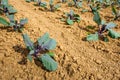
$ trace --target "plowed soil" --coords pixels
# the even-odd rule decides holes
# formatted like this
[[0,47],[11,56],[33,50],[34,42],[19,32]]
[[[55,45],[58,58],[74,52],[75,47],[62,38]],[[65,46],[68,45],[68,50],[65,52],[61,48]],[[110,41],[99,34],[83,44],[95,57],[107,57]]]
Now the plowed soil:
[[[42,68],[41,63],[34,61],[34,60],[31,62],[27,60],[27,63],[22,62],[25,57],[27,57],[24,55],[29,53],[27,51],[21,35],[21,33],[15,32],[11,30],[6,28],[2,25],[0,25],[0,80],[120,80],[120,39],[115,39],[109,38],[109,42],[105,42],[100,40],[95,42],[91,42],[85,41],[85,37],[87,36],[88,31],[85,27],[89,25],[98,27],[97,26],[97,25],[93,20],[93,15],[91,12],[81,13],[81,9],[77,9],[73,7],[68,7],[67,4],[62,4],[60,9],[59,10],[55,12],[51,12],[40,8],[36,6],[34,6],[34,2],[28,3],[24,1],[26,0],[9,0],[9,4],[13,5],[18,12],[15,15],[15,19],[18,20],[21,18],[28,18],[29,20],[28,24],[25,25],[24,33],[27,33],[34,42],[36,41],[38,37],[42,36],[45,32],[48,32],[52,38],[56,39],[57,43],[57,46],[55,50],[52,51],[55,53],[55,59],[58,63],[58,67],[57,71],[49,72]],[[80,23],[76,23],[72,26],[66,25],[66,23],[61,21],[60,19],[64,13],[65,12],[69,12],[70,10],[71,9],[72,9],[77,13],[79,14],[81,18],[81,22]],[[113,16],[110,8],[101,9],[100,14],[102,18],[109,22],[113,19]],[[117,21],[113,21],[118,25],[115,31],[120,32],[120,22],[118,19]],[[86,3],[83,4],[84,8],[91,10],[90,9]],[[48,0],[45,1],[49,2]],[[1,16],[5,17],[4,15]]]

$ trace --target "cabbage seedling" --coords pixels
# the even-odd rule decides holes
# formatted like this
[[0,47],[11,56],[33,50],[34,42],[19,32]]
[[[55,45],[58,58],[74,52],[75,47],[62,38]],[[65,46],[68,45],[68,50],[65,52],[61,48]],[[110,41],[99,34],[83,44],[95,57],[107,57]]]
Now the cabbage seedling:
[[35,5],[45,8],[47,8],[47,3],[45,2],[43,2],[40,0],[35,1],[38,3]]
[[14,20],[14,15],[8,15],[9,21],[8,21],[5,19],[1,17],[0,18],[0,23],[4,25],[4,26],[8,26],[11,27],[16,31],[22,32],[23,29],[25,24],[29,21],[28,20],[27,18],[23,19],[20,19],[19,23],[17,20]]
[[[52,54],[48,51],[51,50],[55,49],[56,45],[56,41],[54,39],[50,38],[48,33],[45,33],[42,37],[38,38],[37,42],[39,43],[35,45],[34,44],[33,42],[32,42],[27,34],[23,34],[22,37],[23,35],[23,39],[28,50],[30,51],[27,57],[30,61],[32,61],[32,57],[33,55],[35,59],[36,58],[43,63],[44,66],[47,70],[52,71],[56,70],[57,68],[57,64],[54,60],[53,58],[52,60],[52,56],[51,58],[49,54]],[[43,52],[44,52],[44,54],[38,55]]]
[[49,1],[50,11],[54,12],[54,11],[58,10],[59,7],[60,9],[60,4],[58,4],[54,5],[54,0],[51,0]]
[[13,14],[17,12],[16,8],[15,10],[13,6],[8,4],[8,0],[2,0],[0,4],[0,12],[2,13],[9,14]]
[[71,25],[75,23],[73,22],[80,22],[80,17],[77,13],[76,15],[73,10],[69,10],[71,11],[68,13],[66,13],[65,20],[66,21],[68,25]]
[[81,8],[82,6],[82,0],[72,0],[72,2],[69,2],[68,5],[69,6],[71,7],[74,6],[77,8]]
[[99,28],[98,32],[97,32],[94,34],[92,34],[88,35],[86,39],[88,40],[86,41],[96,41],[100,39],[98,38],[102,38],[104,41],[108,41],[108,39],[104,34],[104,32],[108,31],[108,35],[113,38],[119,38],[120,36],[120,34],[111,29],[112,28],[116,27],[117,25],[116,24],[112,22],[106,23],[102,20],[101,19],[101,18],[98,12],[94,12],[94,16],[93,20],[97,23]]

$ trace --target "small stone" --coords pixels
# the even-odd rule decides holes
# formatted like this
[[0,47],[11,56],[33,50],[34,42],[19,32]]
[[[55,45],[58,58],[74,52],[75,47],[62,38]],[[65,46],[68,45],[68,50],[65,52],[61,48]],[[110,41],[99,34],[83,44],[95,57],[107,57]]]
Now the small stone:
[[95,60],[95,61],[97,64],[101,64],[102,63],[101,60],[97,60],[99,59]]

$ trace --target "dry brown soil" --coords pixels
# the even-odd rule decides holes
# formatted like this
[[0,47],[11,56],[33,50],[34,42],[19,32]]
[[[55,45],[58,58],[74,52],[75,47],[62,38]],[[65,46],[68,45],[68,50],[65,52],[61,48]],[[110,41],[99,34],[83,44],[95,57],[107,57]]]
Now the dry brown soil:
[[[104,42],[100,40],[96,42],[89,42],[84,40],[84,39],[87,35],[88,31],[86,30],[86,26],[90,25],[93,26],[97,26],[93,20],[93,15],[91,12],[87,12],[83,14],[80,11],[83,9],[77,9],[73,7],[67,7],[67,4],[62,4],[62,7],[58,10],[60,11],[53,12],[42,10],[38,7],[34,6],[34,2],[30,3],[25,2],[25,0],[9,0],[10,5],[11,4],[17,9],[18,13],[15,14],[15,19],[18,20],[21,18],[28,18],[29,20],[28,24],[25,27],[24,33],[27,33],[33,41],[36,41],[38,37],[43,35],[45,32],[49,32],[50,36],[55,39],[56,39],[57,43],[57,46],[55,50],[52,51],[55,53],[55,59],[58,63],[58,68],[56,71],[50,72],[47,71],[42,68],[40,64],[37,62],[33,60],[33,62],[29,62],[28,59],[26,64],[20,64],[20,62],[23,58],[25,56],[23,55],[28,53],[25,48],[26,48],[22,38],[21,33],[11,31],[11,30],[4,28],[1,24],[0,29],[0,80],[120,80],[120,39],[113,39],[109,38],[109,42]],[[72,9],[81,16],[81,20],[82,19],[80,23],[75,23],[75,24],[71,26],[67,25],[63,22],[60,21],[61,16],[63,15],[63,12],[69,12],[70,10],[71,9]],[[101,17],[107,21],[109,21],[113,19],[110,8],[106,8],[108,9],[102,9],[100,12]],[[118,25],[116,29],[119,33],[120,31],[120,21],[116,21],[114,22]],[[84,3],[83,5],[85,8],[90,10],[88,6]]]

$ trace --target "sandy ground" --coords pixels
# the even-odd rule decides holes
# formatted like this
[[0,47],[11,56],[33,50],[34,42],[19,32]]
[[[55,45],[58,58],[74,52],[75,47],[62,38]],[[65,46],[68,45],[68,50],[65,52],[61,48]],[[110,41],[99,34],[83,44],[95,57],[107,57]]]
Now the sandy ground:
[[[87,36],[87,32],[88,33],[85,27],[89,25],[96,26],[92,18],[93,18],[93,14],[89,12],[87,12],[83,14],[81,13],[81,9],[76,9],[73,7],[67,7],[67,5],[66,4],[62,4],[62,6],[59,11],[56,12],[42,11],[37,7],[33,5],[35,3],[28,3],[24,1],[26,0],[9,0],[9,3],[13,5],[18,11],[18,12],[19,13],[15,14],[15,19],[19,20],[21,18],[25,18],[25,17],[29,19],[29,21],[27,25],[24,26],[26,27],[24,31],[24,32],[28,34],[33,41],[36,41],[38,37],[43,35],[45,32],[49,32],[50,36],[55,39],[56,39],[57,43],[56,49],[52,51],[55,52],[55,59],[58,63],[59,65],[57,70],[53,72],[49,72],[43,69],[42,69],[41,65],[37,64],[39,63],[34,61],[32,63],[27,60],[27,64],[20,64],[20,62],[25,56],[23,55],[28,53],[25,46],[22,38],[21,33],[14,32],[10,30],[6,29],[1,25],[0,28],[0,80],[120,80],[120,39],[111,39],[110,37],[110,41],[106,43],[106,42],[101,41],[93,42],[88,42],[83,39]],[[75,24],[71,26],[67,25],[63,22],[61,22],[59,18],[63,15],[63,12],[69,12],[70,10],[71,9],[72,9],[81,16],[82,19],[80,23],[75,23]],[[108,21],[110,21],[112,16],[111,11],[110,9],[105,9],[100,11],[101,17]],[[120,32],[120,24],[119,20],[114,22],[119,26],[115,29],[119,32]],[[87,9],[89,9],[90,8],[85,5],[83,6]]]

